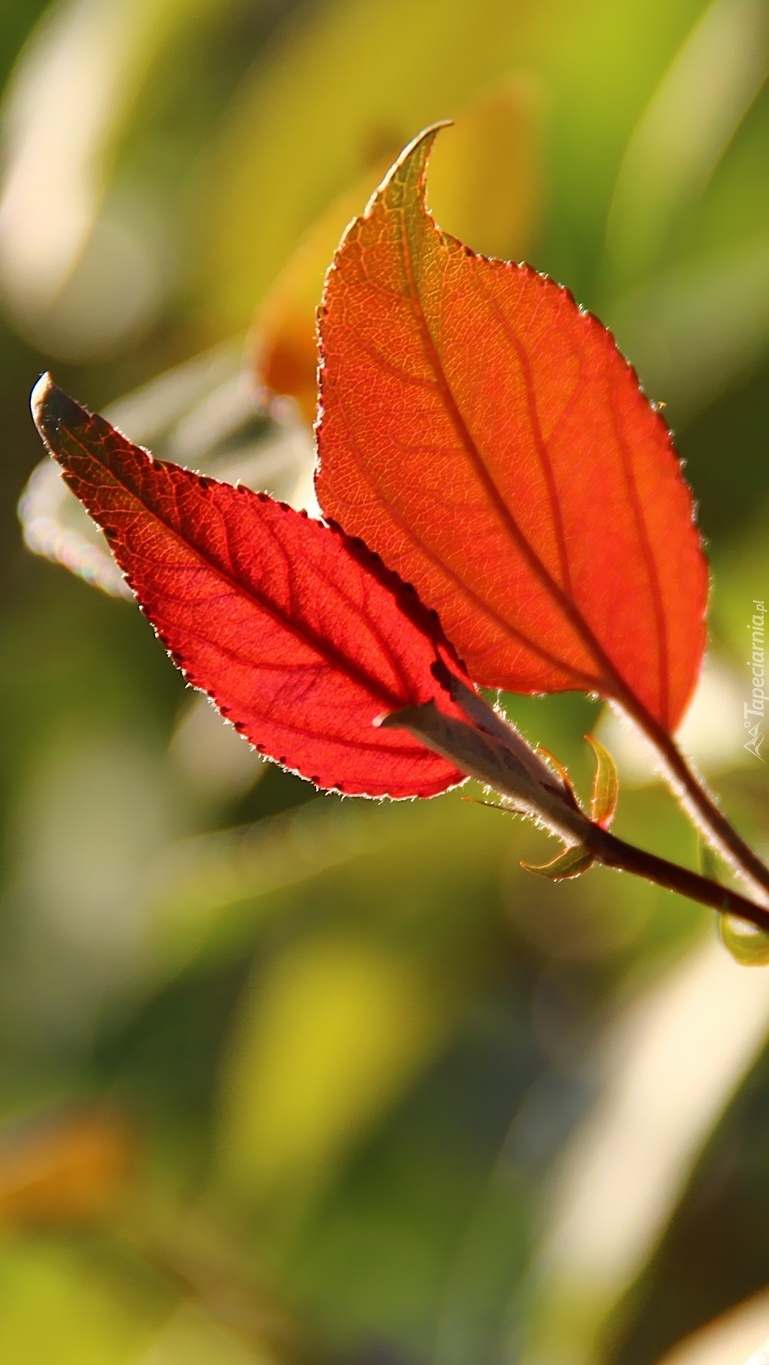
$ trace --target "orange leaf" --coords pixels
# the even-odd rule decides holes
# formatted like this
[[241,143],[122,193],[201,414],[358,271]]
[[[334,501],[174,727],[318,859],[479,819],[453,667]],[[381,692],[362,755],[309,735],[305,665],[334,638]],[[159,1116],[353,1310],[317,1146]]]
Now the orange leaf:
[[585,690],[615,699],[639,719],[651,717],[669,731],[679,722],[698,675],[704,645],[707,574],[688,489],[666,426],[603,325],[578,307],[569,293],[531,268],[480,256],[439,229],[425,208],[425,166],[437,129],[433,127],[407,147],[365,212],[350,226],[328,275],[320,318],[322,418],[319,431],[318,495],[324,512],[370,545],[434,607],[477,683],[523,692]]
[[104,1111],[92,1110],[48,1116],[47,1120],[4,1129],[0,1137],[0,1227],[90,1223],[108,1218],[130,1187],[138,1156],[138,1136],[124,1116]]
[[350,795],[431,796],[464,780],[464,774],[411,737],[374,725],[383,714],[436,700],[448,718],[465,714],[449,697],[447,679],[466,678],[433,613],[364,547],[348,536],[243,485],[229,485],[151,457],[100,416],[81,407],[43,376],[32,393],[33,410],[40,434],[75,492],[104,533],[140,605],[189,682],[207,692],[225,716],[262,752],[322,787],[335,787]]

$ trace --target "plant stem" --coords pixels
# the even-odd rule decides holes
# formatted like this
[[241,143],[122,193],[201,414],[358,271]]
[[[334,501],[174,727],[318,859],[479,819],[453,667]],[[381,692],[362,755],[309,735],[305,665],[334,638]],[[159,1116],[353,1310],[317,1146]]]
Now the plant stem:
[[632,845],[596,825],[591,825],[591,831],[583,840],[597,860],[606,866],[632,873],[663,887],[706,905],[722,913],[728,913],[750,922],[769,933],[769,909],[747,899],[737,892],[721,885],[710,879]]
[[[490,786],[516,803],[515,810],[539,821],[563,841],[567,848],[585,847],[602,864],[632,873],[721,912],[733,914],[769,933],[769,907],[751,901],[739,893],[708,878],[625,842],[588,818],[575,801],[571,789],[555,776],[530,748],[518,730],[491,709],[483,698],[452,677],[447,684],[454,700],[464,707],[467,721],[445,715],[431,702],[402,709],[381,719],[383,727],[408,730],[431,749],[450,759],[463,771]],[[689,770],[669,736],[664,736],[700,799],[724,825],[738,848],[742,843]],[[769,873],[745,845],[746,850],[766,876],[769,886]]]
[[769,869],[737,832],[722,812],[703,781],[692,769],[671,735],[649,713],[633,710],[633,718],[654,746],[662,761],[664,775],[692,819],[708,841],[738,876],[742,877],[759,896],[763,903],[769,901]]

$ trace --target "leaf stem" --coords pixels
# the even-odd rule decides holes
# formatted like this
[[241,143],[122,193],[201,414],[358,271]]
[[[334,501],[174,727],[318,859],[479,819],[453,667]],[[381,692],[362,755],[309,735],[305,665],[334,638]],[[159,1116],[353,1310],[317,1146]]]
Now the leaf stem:
[[769,902],[769,869],[733,827],[723,813],[702,779],[695,772],[669,733],[647,712],[634,709],[630,714],[653,745],[662,761],[663,774],[690,817],[710,844],[737,875],[746,881],[763,902]]
[[749,922],[769,933],[769,909],[745,898],[741,894],[710,879],[630,844],[596,825],[591,825],[591,831],[583,841],[599,863],[640,876],[649,881],[708,906],[721,913],[729,913]]
[[[516,802],[515,810],[535,819],[564,841],[566,848],[583,849],[604,865],[628,872],[724,913],[732,914],[769,933],[769,906],[751,901],[738,892],[704,876],[626,842],[590,819],[577,805],[570,790],[541,761],[514,726],[491,709],[483,698],[452,675],[445,682],[452,696],[465,710],[467,722],[443,715],[432,701],[392,713],[378,722],[388,728],[407,729],[430,748],[455,762],[460,769]],[[738,847],[742,842],[718,811],[705,789],[700,786],[668,735],[664,736],[696,793],[721,820]],[[751,855],[769,882],[769,872]],[[729,860],[747,875],[734,856]]]

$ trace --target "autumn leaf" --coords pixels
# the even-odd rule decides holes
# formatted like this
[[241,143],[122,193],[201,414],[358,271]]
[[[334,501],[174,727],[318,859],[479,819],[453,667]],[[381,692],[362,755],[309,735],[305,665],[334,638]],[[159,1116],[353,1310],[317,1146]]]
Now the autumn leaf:
[[435,609],[477,683],[522,692],[593,691],[618,702],[637,719],[672,732],[682,715],[697,679],[704,647],[707,575],[691,501],[668,429],[605,328],[556,283],[529,267],[480,256],[438,228],[425,206],[425,168],[437,127],[419,136],[396,163],[364,214],[350,226],[328,274],[320,319],[321,369],[318,493],[323,512],[363,539]]
[[44,375],[32,396],[36,425],[70,485],[103,530],[147,617],[189,681],[207,693],[257,749],[323,787],[372,796],[430,796],[464,780],[457,768],[406,733],[374,725],[383,714],[433,701],[446,716],[464,715],[436,676],[467,679],[433,614],[357,540],[242,485],[228,485],[155,459],[125,438],[104,419],[75,404]]

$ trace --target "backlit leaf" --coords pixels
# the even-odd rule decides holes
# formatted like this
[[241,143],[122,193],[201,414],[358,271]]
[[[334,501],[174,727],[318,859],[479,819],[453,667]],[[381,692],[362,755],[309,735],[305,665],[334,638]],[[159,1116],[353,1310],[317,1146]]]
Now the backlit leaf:
[[588,849],[582,845],[573,845],[562,852],[546,864],[537,865],[522,861],[520,865],[525,870],[555,881],[574,878],[588,870],[592,865],[594,860],[592,855]]
[[477,682],[514,691],[592,691],[619,701],[628,712],[672,730],[682,716],[697,677],[704,645],[707,575],[692,507],[668,430],[603,325],[578,307],[569,293],[531,268],[480,256],[439,229],[425,208],[425,166],[436,128],[417,138],[400,158],[364,214],[350,227],[327,279],[321,316],[321,401],[319,499],[325,512],[370,545],[434,607]]
[[609,828],[616,812],[618,798],[619,782],[616,764],[611,754],[594,735],[588,733],[585,737],[592,749],[596,760],[596,768],[592,793],[590,813],[591,820],[605,829]]
[[33,406],[39,430],[72,487],[103,530],[144,611],[189,682],[210,694],[220,709],[259,750],[318,784],[353,794],[427,797],[463,780],[456,768],[403,733],[373,728],[383,713],[436,699],[446,714],[461,714],[431,671],[439,661],[454,673],[462,672],[436,621],[411,592],[357,541],[245,486],[220,483],[155,459],[127,440],[103,418],[90,414],[53,386],[46,375],[34,391]]
[[730,915],[717,915],[717,929],[722,942],[732,956],[741,966],[766,966],[769,962],[769,934],[754,925]]

